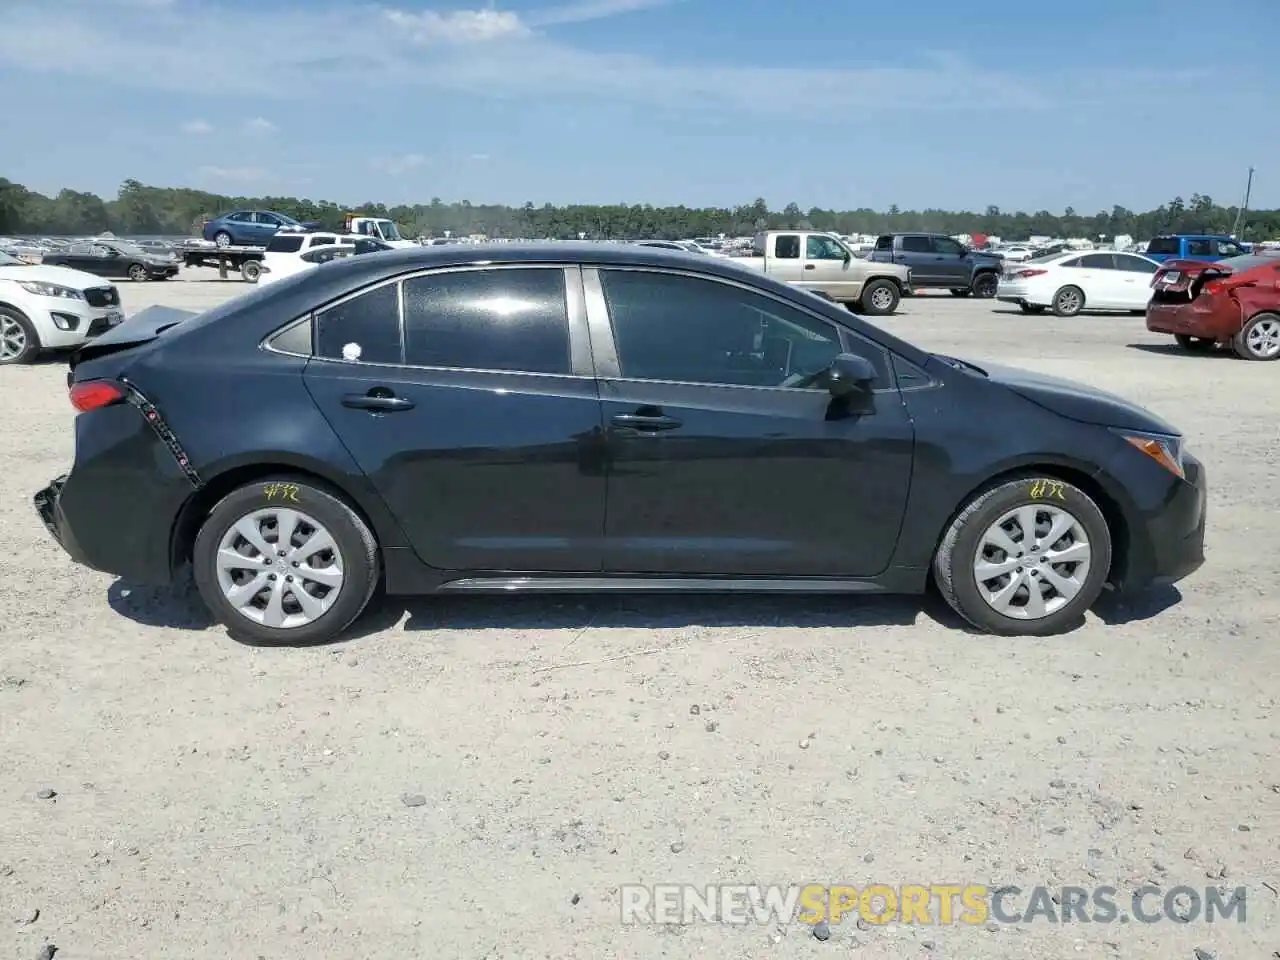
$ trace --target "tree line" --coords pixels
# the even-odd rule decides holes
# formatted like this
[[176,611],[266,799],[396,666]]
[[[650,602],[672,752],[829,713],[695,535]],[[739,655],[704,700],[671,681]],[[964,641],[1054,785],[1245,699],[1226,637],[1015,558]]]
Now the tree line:
[[[446,202],[435,196],[427,203],[391,206],[370,202],[349,208],[332,202],[276,196],[226,196],[193,189],[147,186],[134,179],[124,181],[113,200],[65,188],[52,198],[0,177],[0,235],[89,235],[107,231],[122,235],[198,236],[203,220],[237,209],[267,209],[339,230],[347,213],[391,218],[406,236],[485,235],[496,238],[621,239],[746,235],[762,229],[812,229],[851,234],[915,231],[996,235],[1006,240],[1024,240],[1032,236],[1107,238],[1127,234],[1139,240],[1166,233],[1229,233],[1236,223],[1238,207],[1217,205],[1208,195],[1192,194],[1189,200],[1178,197],[1150,212],[1136,212],[1120,206],[1088,216],[1069,207],[1063,212],[1007,212],[990,205],[984,211],[904,210],[893,204],[885,212],[865,208],[843,211],[789,205],[774,211],[763,198],[733,208],[641,205],[507,205]],[[1242,240],[1280,239],[1280,210],[1246,211],[1238,231]]]

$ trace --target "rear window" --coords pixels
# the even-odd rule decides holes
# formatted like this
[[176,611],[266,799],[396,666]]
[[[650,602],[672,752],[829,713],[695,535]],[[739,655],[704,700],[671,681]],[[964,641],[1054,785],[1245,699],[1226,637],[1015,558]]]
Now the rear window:
[[1179,240],[1175,237],[1158,237],[1150,241],[1146,252],[1150,254],[1167,255],[1176,255],[1180,253],[1180,247]]
[[1261,255],[1246,255],[1223,259],[1214,264],[1215,267],[1228,267],[1234,272],[1239,272],[1270,264],[1280,267],[1280,258],[1274,255],[1269,256]]
[[301,236],[290,236],[288,235],[282,236],[278,234],[271,238],[266,248],[267,252],[293,253],[301,250],[305,238]]

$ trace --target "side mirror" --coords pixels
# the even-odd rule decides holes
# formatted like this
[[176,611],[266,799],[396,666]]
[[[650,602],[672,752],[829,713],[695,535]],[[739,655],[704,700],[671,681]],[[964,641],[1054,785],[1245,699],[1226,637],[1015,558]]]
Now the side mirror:
[[865,358],[858,355],[845,353],[837,356],[828,368],[826,380],[828,389],[833,397],[840,398],[866,389],[876,378],[875,367]]
[[845,249],[843,256],[843,261],[846,266],[851,263],[853,256],[851,252]]

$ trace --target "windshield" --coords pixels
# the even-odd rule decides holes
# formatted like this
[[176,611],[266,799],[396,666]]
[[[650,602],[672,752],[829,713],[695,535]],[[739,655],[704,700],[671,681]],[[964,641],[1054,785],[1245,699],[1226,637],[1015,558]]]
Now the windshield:
[[2,251],[0,251],[0,266],[21,266],[26,265],[25,262]]
[[389,220],[378,221],[384,239],[390,241],[398,241],[402,239],[395,223]]

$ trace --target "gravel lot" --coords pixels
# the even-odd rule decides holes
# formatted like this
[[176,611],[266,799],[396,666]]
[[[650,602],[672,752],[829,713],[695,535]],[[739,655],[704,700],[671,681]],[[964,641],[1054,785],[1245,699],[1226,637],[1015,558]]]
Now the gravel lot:
[[[191,592],[136,589],[71,564],[37,521],[30,495],[71,463],[74,439],[61,362],[0,371],[5,421],[0,483],[0,956],[30,959],[54,943],[61,958],[406,957],[472,958],[815,957],[853,950],[862,958],[1269,957],[1280,948],[1280,725],[1275,716],[1279,604],[1265,545],[1276,532],[1278,369],[1273,365],[1178,354],[1134,317],[1029,318],[991,303],[928,297],[911,300],[886,325],[930,348],[1081,379],[1136,399],[1183,428],[1210,473],[1209,563],[1191,579],[1135,608],[1110,608],[1071,635],[1047,641],[970,636],[932,602],[813,599],[453,599],[391,604],[364,617],[357,637],[333,648],[268,650],[239,646],[211,625]],[[1050,885],[1248,886],[1247,922],[1135,924],[835,928],[822,943],[803,925],[620,926],[618,886],[659,882]],[[154,303],[203,308],[247,289],[242,283],[120,284],[129,311]]]

